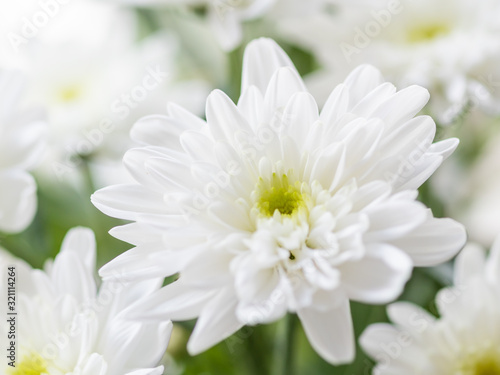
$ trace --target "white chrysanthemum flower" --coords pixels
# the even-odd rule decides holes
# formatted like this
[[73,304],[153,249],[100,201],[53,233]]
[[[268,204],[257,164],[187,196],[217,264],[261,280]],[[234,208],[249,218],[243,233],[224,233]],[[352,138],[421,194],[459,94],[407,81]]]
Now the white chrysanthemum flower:
[[[18,46],[18,55],[23,58],[22,68],[31,79],[28,94],[29,101],[43,106],[48,112],[50,136],[50,151],[40,171],[52,177],[69,177],[77,166],[75,155],[99,154],[100,159],[121,160],[124,151],[130,147],[128,133],[133,123],[143,116],[154,111],[163,111],[169,99],[174,99],[196,113],[201,113],[209,87],[206,81],[196,77],[194,72],[178,64],[180,53],[178,42],[173,34],[158,33],[137,41],[140,29],[135,12],[105,2],[89,0],[73,0],[70,6],[61,4],[58,12],[40,35]],[[39,5],[37,1],[31,9],[35,15]],[[18,31],[21,27],[10,30]],[[24,3],[16,6],[24,7]]]
[[361,7],[344,3],[335,14],[319,14],[315,17],[285,21],[282,26],[287,35],[314,51],[325,68],[324,72],[317,74],[311,81],[311,88],[326,97],[329,83],[361,63],[374,64],[385,76],[399,87],[416,84],[426,87],[431,93],[430,108],[434,116],[443,122],[450,122],[471,101],[488,111],[500,112],[497,103],[500,96],[500,72],[498,68],[500,60],[500,28],[497,21],[500,15],[500,7],[498,1],[446,0],[441,1],[425,0],[403,0],[399,1],[376,1]]
[[222,91],[215,91],[208,97],[205,122],[177,106],[170,106],[168,116],[147,116],[133,128],[131,137],[147,146],[127,152],[123,161],[138,183],[104,188],[91,197],[94,204],[106,214],[136,222],[113,230],[112,235],[138,246],[100,269],[104,278],[117,271],[133,280],[180,273],[180,279],[152,296],[147,303],[148,316],[178,320],[200,317],[188,345],[190,353],[199,353],[228,336],[244,325],[275,321],[289,311],[298,313],[312,345],[328,362],[337,363],[351,360],[355,354],[348,299],[374,303],[390,302],[400,293],[414,266],[433,265],[448,259],[460,249],[466,239],[463,227],[450,219],[436,219],[416,198],[416,190],[457,146],[457,139],[451,139],[432,144],[435,128],[433,120],[426,116],[414,117],[428,100],[427,90],[416,86],[397,92],[392,84],[384,82],[379,72],[370,66],[359,67],[334,90],[321,113],[286,54],[272,40],[260,39],[247,46],[244,60],[242,94],[237,106]]
[[[124,310],[161,286],[161,279],[129,284],[115,280],[104,281],[98,289],[94,278],[95,268],[95,239],[91,229],[75,228],[68,233],[64,240],[61,251],[53,263],[47,263],[45,271],[32,269],[22,261],[13,259],[6,253],[0,253],[3,301],[7,301],[7,283],[15,280],[10,286],[16,293],[16,304],[9,304],[18,315],[2,315],[14,319],[16,330],[10,330],[10,325],[1,324],[0,332],[3,338],[7,338],[7,330],[16,350],[8,350],[8,358],[3,354],[0,364],[1,373],[9,375],[162,375],[163,366],[155,368],[166,350],[172,326],[171,322],[156,323],[127,320],[123,314]],[[16,267],[12,277],[10,266]]]
[[11,232],[17,232],[23,230],[31,223],[37,209],[36,184],[34,179],[27,171],[35,167],[43,152],[45,144],[44,137],[46,126],[43,120],[44,116],[40,111],[22,109],[19,105],[20,97],[24,90],[24,83],[22,78],[16,73],[0,71],[0,184],[2,191],[0,198],[0,231]]
[[439,292],[436,301],[441,318],[436,318],[418,306],[405,302],[398,302],[388,306],[388,314],[394,325],[383,323],[375,324],[367,328],[359,340],[365,351],[378,362],[372,374],[381,375],[403,374],[412,375],[491,375],[500,374],[500,237],[494,245],[487,261],[483,249],[473,244],[467,245],[458,257],[455,266],[455,278],[453,287],[446,288]]

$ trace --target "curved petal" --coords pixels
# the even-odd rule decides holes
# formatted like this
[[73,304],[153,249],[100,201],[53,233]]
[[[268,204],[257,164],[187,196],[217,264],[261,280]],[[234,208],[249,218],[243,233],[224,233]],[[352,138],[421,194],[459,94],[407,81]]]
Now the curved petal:
[[412,259],[416,266],[424,267],[429,266],[433,266],[446,261],[453,257],[464,246],[467,237],[464,226],[453,220],[448,218],[434,218],[429,209],[427,219],[425,222],[402,238],[392,241],[392,244],[406,252]]
[[163,196],[140,185],[128,184],[130,185],[116,185],[107,187],[99,190],[91,196],[92,203],[101,211],[110,216],[127,220],[137,220],[138,215],[146,213],[149,214],[170,214],[175,213],[167,205],[163,203]]
[[214,345],[228,337],[241,328],[244,324],[238,321],[235,311],[237,303],[237,299],[232,290],[225,290],[220,292],[206,304],[199,316],[197,323],[188,343],[188,352],[192,355],[198,354],[208,349]]
[[307,92],[307,90],[299,74],[293,69],[289,67],[285,67],[277,70],[272,77],[265,93],[265,97],[266,111],[264,116],[267,121],[272,121],[286,106],[289,101],[296,93]]
[[427,329],[429,325],[436,321],[436,318],[422,308],[412,303],[406,302],[397,302],[387,306],[387,313],[391,321],[403,328],[407,330],[420,333]]
[[89,274],[93,274],[95,270],[96,258],[96,242],[94,233],[91,229],[82,227],[76,227],[69,230],[64,239],[61,248],[61,252],[74,252],[83,262],[87,268]]
[[289,67],[296,71],[292,62],[288,56],[274,40],[266,38],[261,38],[253,41],[248,44],[245,50],[243,61],[242,84],[241,92],[244,93],[251,85],[256,86],[264,94],[274,73],[280,68],[285,67]]
[[391,301],[398,297],[401,293],[407,280],[410,278],[413,265],[411,258],[402,251],[392,246],[385,244],[371,244],[367,249],[367,253],[361,260],[353,262],[347,262],[340,267],[342,283],[346,289],[349,298],[355,300],[370,303],[386,303]]
[[467,282],[476,277],[482,277],[484,273],[488,274],[488,270],[485,270],[486,262],[486,255],[485,250],[476,244],[468,243],[460,253],[455,261],[454,280],[454,285],[459,286],[466,284]]
[[350,109],[357,105],[363,98],[373,90],[384,82],[384,79],[380,71],[371,65],[361,65],[351,72],[344,81],[344,83],[349,89],[349,105]]
[[298,315],[304,328],[306,335],[312,346],[321,357],[332,364],[339,364],[352,362],[354,360],[355,350],[354,335],[350,310],[349,302],[346,298],[345,301],[337,308],[333,310],[320,311],[310,308],[298,310]]
[[0,231],[11,232],[18,232],[24,230],[31,222],[36,212],[37,205],[36,186],[34,178],[24,171],[16,171],[13,170],[0,173],[0,186],[2,186],[2,193],[0,196]]
[[383,350],[384,344],[392,342],[397,342],[397,338],[399,331],[393,326],[389,324],[385,323],[376,323],[378,324],[373,324],[366,328],[359,338],[359,342],[362,348],[370,357],[375,358],[380,354],[384,353]]
[[130,308],[125,314],[132,319],[145,319],[159,321],[170,319],[176,321],[189,320],[198,317],[203,309],[207,306],[207,301],[214,301],[214,293],[205,289],[197,290],[185,285],[181,281],[177,281],[164,287],[158,291],[146,297],[139,303]]

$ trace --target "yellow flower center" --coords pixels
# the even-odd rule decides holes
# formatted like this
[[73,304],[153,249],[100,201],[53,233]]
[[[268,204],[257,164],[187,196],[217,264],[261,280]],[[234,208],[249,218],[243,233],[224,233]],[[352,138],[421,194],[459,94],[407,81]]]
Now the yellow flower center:
[[419,43],[429,41],[447,33],[451,30],[448,25],[440,23],[434,23],[430,24],[420,25],[416,27],[410,29],[407,35],[407,40],[411,43]]
[[35,353],[31,353],[30,355],[24,356],[20,362],[14,368],[10,367],[8,368],[7,373],[9,375],[39,375],[48,374],[47,365],[45,361],[40,355]]
[[461,368],[459,373],[465,375],[500,375],[500,358],[496,350],[494,350],[486,354],[479,355],[475,355],[466,359],[462,364]]
[[500,375],[500,369],[499,364],[495,361],[487,361],[489,362],[482,363],[478,363],[474,371],[474,375]]
[[65,102],[69,102],[73,101],[78,98],[81,94],[81,87],[75,84],[75,85],[68,86],[62,89],[59,94],[61,101]]
[[300,207],[304,206],[304,199],[301,190],[300,183],[290,184],[287,175],[284,174],[280,177],[274,172],[271,181],[265,181],[261,178],[259,181],[257,188],[257,192],[258,196],[257,203],[260,213],[267,217],[272,217],[277,210],[281,215],[290,216],[294,215]]

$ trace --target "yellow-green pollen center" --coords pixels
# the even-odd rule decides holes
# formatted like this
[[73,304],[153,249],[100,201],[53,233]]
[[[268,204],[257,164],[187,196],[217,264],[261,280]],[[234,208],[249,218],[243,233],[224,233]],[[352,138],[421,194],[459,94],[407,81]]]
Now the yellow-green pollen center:
[[35,353],[31,353],[30,355],[24,356],[20,362],[16,364],[16,368],[8,367],[7,374],[10,375],[37,375],[48,374],[47,365],[45,361],[40,355]]
[[434,24],[420,25],[409,30],[407,38],[410,43],[417,43],[429,41],[436,38],[449,32],[449,25],[436,23]]
[[66,102],[71,102],[75,100],[79,97],[80,97],[82,93],[82,89],[79,85],[75,84],[75,85],[68,86],[62,89],[59,94],[61,101]]
[[478,356],[476,355],[471,358],[468,358],[462,365],[460,369],[460,374],[467,375],[500,375],[500,359],[496,351],[487,354]]
[[257,201],[258,208],[262,214],[268,217],[272,217],[277,210],[282,215],[291,216],[297,212],[300,207],[304,205],[304,200],[300,188],[300,183],[290,184],[287,175],[284,174],[280,177],[274,172],[271,181],[265,183],[263,179],[260,179],[258,186],[259,197]]

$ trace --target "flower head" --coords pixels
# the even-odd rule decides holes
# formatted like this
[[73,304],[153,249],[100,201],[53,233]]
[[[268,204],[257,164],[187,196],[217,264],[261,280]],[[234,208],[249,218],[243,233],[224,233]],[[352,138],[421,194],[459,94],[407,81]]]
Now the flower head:
[[500,60],[500,30],[497,20],[500,14],[498,2],[491,0],[477,2],[470,0],[416,1],[415,0],[368,2],[362,7],[354,2],[340,4],[335,15],[318,12],[314,17],[293,19],[283,23],[282,28],[284,33],[314,52],[325,69],[311,80],[311,85],[326,96],[331,80],[361,63],[371,63],[378,67],[384,75],[399,87],[404,87],[410,84],[418,84],[430,90],[431,96],[429,107],[433,116],[443,123],[450,123],[469,105],[477,106],[489,113],[498,113],[498,64]]
[[487,260],[483,249],[473,244],[467,245],[458,257],[455,266],[455,285],[439,292],[436,301],[441,318],[437,319],[421,308],[410,303],[400,302],[389,305],[388,314],[394,325],[386,324],[375,324],[367,328],[360,339],[363,349],[378,362],[373,373],[377,375],[400,373],[411,375],[415,374],[444,375],[473,375],[500,374],[500,337],[498,333],[500,325],[500,263],[500,242],[498,238]]
[[228,336],[244,325],[275,321],[288,311],[297,313],[313,346],[327,360],[333,363],[349,361],[355,355],[348,299],[376,303],[389,302],[400,293],[414,266],[435,264],[451,258],[466,241],[463,227],[450,219],[435,219],[423,204],[416,201],[416,190],[454,149],[458,142],[452,139],[432,144],[436,124],[428,116],[414,117],[428,99],[428,91],[416,86],[397,92],[393,85],[384,82],[379,72],[370,66],[361,66],[335,89],[321,113],[288,57],[272,40],[262,39],[250,43],[245,53],[242,94],[236,106],[223,92],[215,91],[207,99],[206,122],[171,104],[168,116],[150,116],[137,123],[131,136],[145,146],[128,152],[123,160],[138,184],[113,186],[97,192],[92,198],[95,205],[107,214],[135,222],[115,229],[112,234],[137,246],[100,269],[105,279],[113,270],[139,279],[180,273],[179,279],[151,297],[146,304],[150,317],[181,319],[199,318],[187,348],[192,353],[201,352]]
[[[16,305],[10,305],[18,315],[7,315],[17,320],[14,336],[10,336],[16,348],[12,357],[7,360],[3,355],[0,367],[3,375],[21,375],[159,375],[163,374],[163,367],[154,368],[165,352],[172,326],[170,322],[148,323],[126,320],[122,311],[134,304],[142,297],[158,289],[161,283],[158,279],[133,284],[121,282],[116,279],[106,281],[98,288],[94,279],[95,265],[95,240],[91,229],[75,228],[68,233],[64,240],[61,251],[54,261],[46,264],[45,271],[33,269],[23,262],[12,258],[5,252],[0,252],[1,280],[15,280],[11,288],[16,290]],[[7,326],[2,324],[0,331],[3,337],[7,337]],[[8,292],[2,283],[2,294]]]

